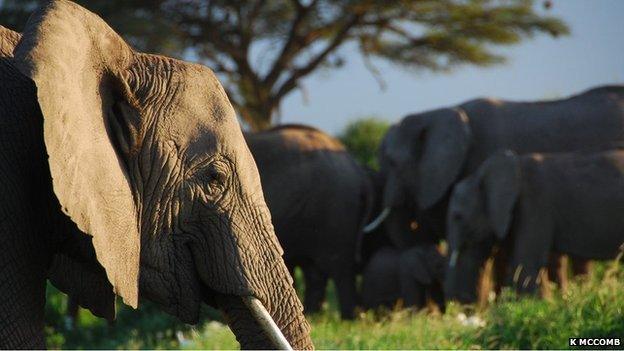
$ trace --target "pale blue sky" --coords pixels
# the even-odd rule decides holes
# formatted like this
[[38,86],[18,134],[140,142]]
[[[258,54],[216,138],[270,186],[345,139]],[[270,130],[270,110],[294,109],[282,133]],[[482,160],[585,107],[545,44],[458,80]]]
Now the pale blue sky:
[[502,65],[486,68],[463,66],[448,74],[416,73],[386,64],[378,64],[387,85],[386,90],[381,91],[373,76],[366,70],[358,54],[352,49],[347,48],[345,55],[347,63],[342,69],[318,72],[303,81],[307,103],[300,92],[295,92],[288,96],[282,106],[282,122],[309,124],[333,134],[340,132],[349,121],[366,115],[375,115],[393,122],[398,120],[406,114],[458,103],[480,96],[490,96],[508,99],[527,100],[560,97],[575,93],[597,85],[608,84],[624,84],[624,0],[554,0],[550,14],[562,18],[571,28],[572,35],[557,39],[544,35],[540,35],[515,46],[496,49],[508,57],[508,62]]

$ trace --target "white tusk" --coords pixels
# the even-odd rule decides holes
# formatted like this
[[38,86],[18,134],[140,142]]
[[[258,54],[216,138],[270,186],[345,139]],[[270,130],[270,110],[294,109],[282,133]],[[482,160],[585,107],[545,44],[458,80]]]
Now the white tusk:
[[363,228],[363,232],[365,233],[369,233],[373,231],[387,218],[390,213],[390,207],[386,207],[380,214],[377,218]]
[[273,319],[260,301],[256,298],[252,296],[243,296],[242,298],[244,303],[248,307],[259,324],[268,337],[275,345],[276,349],[285,350],[293,350],[290,344],[284,336],[279,328],[275,323]]
[[456,266],[459,254],[459,250],[453,250],[451,254],[449,262],[449,266],[450,268],[454,268]]

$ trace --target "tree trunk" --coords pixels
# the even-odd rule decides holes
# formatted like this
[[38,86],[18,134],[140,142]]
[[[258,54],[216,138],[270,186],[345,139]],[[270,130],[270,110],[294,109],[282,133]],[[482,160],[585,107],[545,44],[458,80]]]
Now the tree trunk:
[[252,131],[262,131],[271,127],[273,115],[279,103],[271,93],[272,87],[263,84],[262,82],[250,77],[245,77],[238,82],[237,86],[240,96],[240,100],[236,108],[244,121],[248,125]]
[[243,120],[252,131],[256,132],[268,129],[271,127],[272,123],[273,108],[266,103],[261,105],[251,106],[247,104],[238,108],[238,110]]

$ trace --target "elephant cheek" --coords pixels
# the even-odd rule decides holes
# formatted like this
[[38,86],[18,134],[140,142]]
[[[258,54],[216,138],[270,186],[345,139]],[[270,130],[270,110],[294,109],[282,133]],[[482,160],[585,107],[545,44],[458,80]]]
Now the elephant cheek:
[[150,264],[145,264],[141,266],[139,283],[141,296],[159,305],[162,310],[177,317],[185,323],[193,324],[198,322],[201,299],[201,288],[194,263],[185,245],[181,244],[165,252],[160,252],[154,255],[149,254],[147,250],[143,250],[144,257],[148,255]]
[[405,189],[395,172],[389,175],[387,179],[384,187],[383,200],[383,208],[396,208],[404,206],[406,199]]

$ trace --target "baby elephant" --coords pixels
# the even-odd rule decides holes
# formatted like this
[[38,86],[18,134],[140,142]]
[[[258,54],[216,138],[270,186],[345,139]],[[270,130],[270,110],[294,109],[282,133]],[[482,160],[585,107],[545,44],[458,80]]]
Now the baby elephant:
[[434,245],[421,245],[402,251],[392,247],[383,247],[374,254],[364,270],[362,284],[362,300],[364,308],[377,308],[383,306],[391,309],[401,300],[404,307],[411,307],[424,308],[428,298],[438,305],[440,312],[444,312],[444,297],[442,291],[442,286],[446,264],[446,258],[442,256]]
[[467,302],[473,298],[479,269],[495,245],[501,250],[507,250],[508,262],[504,285],[511,285],[519,292],[534,292],[539,281],[539,270],[546,266],[550,252],[566,254],[573,258],[605,260],[614,258],[624,240],[624,150],[593,153],[530,154],[519,156],[509,151],[493,155],[473,174],[456,185],[451,196],[447,221],[449,249],[451,253],[445,286],[447,297]]

